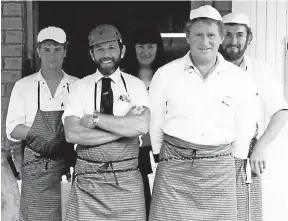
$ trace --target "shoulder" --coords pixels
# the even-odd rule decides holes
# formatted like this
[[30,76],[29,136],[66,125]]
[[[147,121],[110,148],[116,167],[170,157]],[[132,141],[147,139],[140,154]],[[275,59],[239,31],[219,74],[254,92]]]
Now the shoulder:
[[70,84],[71,84],[79,80],[79,78],[74,76],[68,75],[67,73],[67,78]]
[[31,88],[31,86],[35,84],[36,85],[38,77],[38,72],[33,74],[32,74],[23,78],[19,80],[15,83],[14,88],[21,89],[21,88],[25,89],[25,91],[30,88]]

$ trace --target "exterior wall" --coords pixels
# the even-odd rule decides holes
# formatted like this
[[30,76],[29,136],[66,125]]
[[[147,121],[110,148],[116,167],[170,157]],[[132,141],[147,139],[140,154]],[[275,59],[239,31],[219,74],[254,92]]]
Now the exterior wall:
[[25,48],[25,10],[26,4],[25,2],[7,1],[2,1],[1,4],[2,10],[1,17],[2,21],[1,32],[1,47],[2,51],[1,54],[1,90],[1,146],[6,148],[7,144],[5,137],[5,125],[7,110],[12,89],[16,81],[22,78],[24,64],[23,60]]

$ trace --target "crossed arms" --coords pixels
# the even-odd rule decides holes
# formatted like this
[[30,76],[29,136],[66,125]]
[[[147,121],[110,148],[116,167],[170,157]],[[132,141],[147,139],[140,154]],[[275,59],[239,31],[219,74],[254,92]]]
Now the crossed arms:
[[141,135],[146,134],[148,130],[150,118],[150,110],[145,107],[132,107],[126,115],[121,117],[97,113],[99,117],[99,121],[96,126],[92,121],[92,115],[85,115],[81,118],[74,116],[69,116],[65,117],[64,122],[66,141],[70,143],[74,143],[82,145],[92,146],[99,145],[114,141],[122,137],[137,137]]

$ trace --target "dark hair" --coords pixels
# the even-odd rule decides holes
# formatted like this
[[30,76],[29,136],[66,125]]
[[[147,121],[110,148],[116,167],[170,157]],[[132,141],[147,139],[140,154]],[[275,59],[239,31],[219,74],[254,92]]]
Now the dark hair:
[[184,32],[187,34],[185,35],[189,34],[190,30],[190,28],[194,23],[198,21],[202,21],[209,24],[214,23],[218,25],[218,30],[221,37],[224,37],[225,35],[225,26],[222,21],[220,21],[212,19],[205,17],[200,17],[198,18],[197,18],[187,21],[184,28]]
[[143,26],[139,26],[133,31],[132,36],[132,40],[127,45],[127,51],[126,55],[123,60],[122,65],[124,69],[124,71],[137,77],[139,77],[138,72],[140,67],[137,58],[135,49],[135,45],[137,44],[156,43],[157,45],[157,50],[156,55],[151,67],[154,73],[157,69],[165,64],[165,60],[163,43],[161,35],[159,30],[156,27],[144,25]]

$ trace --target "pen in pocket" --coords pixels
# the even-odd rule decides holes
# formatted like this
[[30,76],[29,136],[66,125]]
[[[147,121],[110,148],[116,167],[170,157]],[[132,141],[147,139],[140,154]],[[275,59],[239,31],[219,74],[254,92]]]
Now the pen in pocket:
[[63,101],[61,104],[61,110],[63,110],[64,106]]

